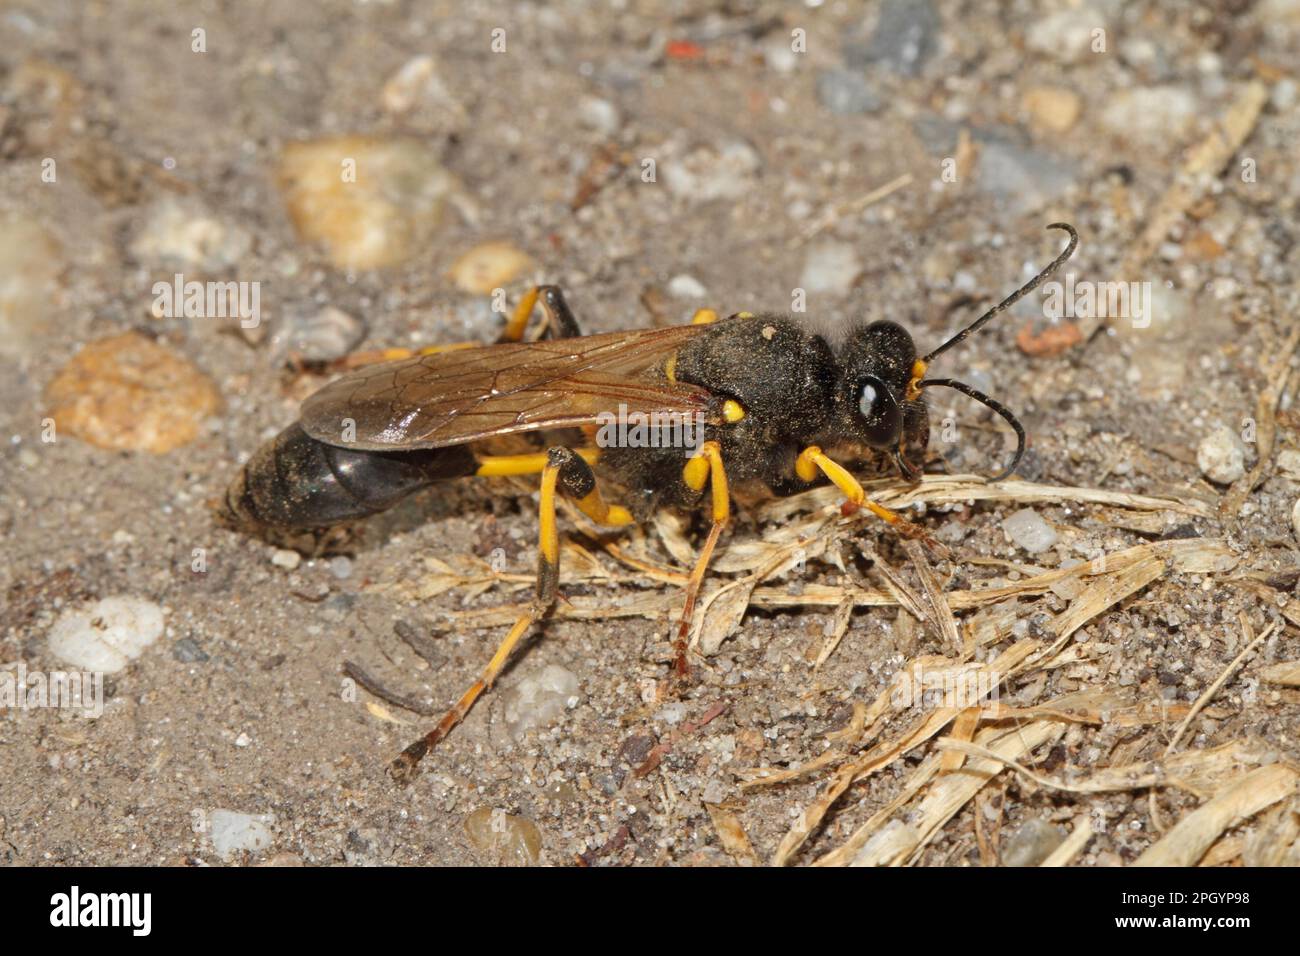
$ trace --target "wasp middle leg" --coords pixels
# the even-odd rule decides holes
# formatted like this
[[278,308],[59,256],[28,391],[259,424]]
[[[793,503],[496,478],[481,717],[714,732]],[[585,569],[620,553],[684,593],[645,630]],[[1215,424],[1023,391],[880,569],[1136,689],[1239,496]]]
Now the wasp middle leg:
[[480,475],[524,474],[529,469],[541,472],[538,567],[534,598],[527,611],[516,620],[477,679],[464,693],[433,730],[406,748],[389,766],[390,776],[404,784],[412,779],[419,761],[463,720],[482,693],[493,686],[522,637],[549,612],[557,597],[559,578],[559,539],[556,521],[556,497],[559,492],[573,499],[584,514],[601,525],[620,526],[632,523],[633,517],[625,508],[604,502],[587,459],[599,453],[594,449],[575,450],[556,446],[543,455],[500,456],[483,460],[478,471]]

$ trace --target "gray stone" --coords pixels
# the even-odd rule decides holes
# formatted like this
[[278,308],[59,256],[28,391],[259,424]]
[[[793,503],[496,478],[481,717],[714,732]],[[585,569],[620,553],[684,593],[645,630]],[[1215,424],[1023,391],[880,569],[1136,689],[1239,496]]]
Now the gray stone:
[[846,43],[843,52],[844,60],[851,66],[881,66],[896,73],[911,76],[917,75],[936,52],[942,21],[931,0],[885,0],[881,7],[875,28],[867,42],[853,41]]
[[834,114],[845,115],[862,114],[880,109],[883,104],[882,98],[866,78],[859,73],[840,69],[820,71],[817,78],[816,92],[819,102]]

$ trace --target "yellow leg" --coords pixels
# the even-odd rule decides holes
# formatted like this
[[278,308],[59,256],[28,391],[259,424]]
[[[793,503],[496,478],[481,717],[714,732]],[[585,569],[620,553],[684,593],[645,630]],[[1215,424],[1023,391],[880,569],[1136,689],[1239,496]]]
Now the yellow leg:
[[[548,464],[549,452],[539,452],[526,454],[510,455],[486,456],[479,458],[479,467],[474,474],[483,477],[517,476],[542,473]],[[580,448],[573,451],[589,465],[593,464],[599,459],[600,448]]]
[[[463,720],[479,697],[493,686],[517,645],[533,624],[543,618],[555,602],[559,578],[559,539],[556,516],[557,490],[571,486],[591,488],[577,499],[580,509],[601,524],[619,525],[630,523],[633,519],[626,509],[605,503],[596,488],[586,453],[597,449],[553,449],[541,456],[500,456],[489,461],[509,460],[516,465],[524,459],[542,458],[539,502],[539,550],[536,595],[528,610],[517,618],[477,680],[466,690],[433,730],[406,748],[389,766],[390,775],[399,782],[406,783],[413,779],[419,761]],[[523,471],[503,471],[496,474],[519,474]]]
[[539,297],[540,287],[532,287],[523,297],[517,305],[501,334],[500,340],[504,342],[517,342],[522,341],[529,320]]
[[830,458],[817,446],[809,446],[796,458],[795,471],[801,480],[810,482],[816,479],[819,471],[827,477],[844,495],[847,500],[843,513],[851,514],[861,507],[865,507],[877,516],[895,526],[898,531],[908,537],[927,538],[927,533],[901,515],[869,499],[861,485],[848,470]]
[[679,677],[685,677],[689,671],[687,649],[690,624],[700,588],[722,529],[729,517],[730,503],[727,477],[718,442],[710,441],[704,443],[699,454],[688,461],[683,470],[683,481],[693,490],[702,491],[706,483],[710,485],[712,527],[688,580],[682,614],[674,647],[675,655],[674,668]]
[[371,350],[351,354],[333,362],[333,367],[340,369],[351,369],[376,364],[404,359],[419,355],[429,355],[477,347],[477,343],[455,343],[423,347],[418,349],[397,347]]
[[[443,352],[479,347],[479,343],[454,343],[443,345],[428,346],[417,349],[399,347],[370,350],[349,355],[335,363],[335,368],[350,369],[422,355],[431,355]],[[503,330],[499,342],[517,342],[523,339],[531,316],[543,292],[555,288],[539,286],[530,289],[519,302]],[[557,306],[543,297],[543,306],[552,322],[557,321],[554,312]],[[560,304],[558,308],[567,308]]]

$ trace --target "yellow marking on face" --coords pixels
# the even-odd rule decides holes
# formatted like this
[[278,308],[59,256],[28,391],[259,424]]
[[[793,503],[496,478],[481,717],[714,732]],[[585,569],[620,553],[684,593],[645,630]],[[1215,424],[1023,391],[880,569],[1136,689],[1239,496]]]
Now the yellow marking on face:
[[710,324],[717,321],[718,316],[715,310],[706,308],[701,308],[696,311],[693,316],[691,321],[691,325]]
[[906,391],[905,396],[907,400],[915,401],[919,396],[921,391],[919,383],[926,373],[928,369],[928,365],[922,358],[917,358],[912,366],[910,379]]
[[746,417],[746,411],[738,402],[728,399],[723,403],[722,413],[724,420],[729,423],[735,423],[740,421]]
[[666,362],[664,368],[665,375],[669,382],[675,384],[677,383],[676,375],[677,355],[675,352]]
[[753,312],[747,311],[743,311],[736,314],[736,318],[747,319],[755,317]]

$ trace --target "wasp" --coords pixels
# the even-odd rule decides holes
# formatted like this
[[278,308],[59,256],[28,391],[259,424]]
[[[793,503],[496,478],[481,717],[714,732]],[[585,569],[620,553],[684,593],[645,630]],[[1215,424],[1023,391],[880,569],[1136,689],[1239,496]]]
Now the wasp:
[[[1067,248],[1031,280],[929,353],[920,356],[908,331],[890,320],[853,322],[836,337],[815,333],[796,317],[741,312],[725,318],[701,309],[689,325],[584,336],[559,287],[539,285],[522,298],[495,345],[382,351],[306,399],[299,420],[255,452],[228,488],[222,508],[229,525],[252,532],[322,529],[364,518],[433,483],[468,476],[540,475],[539,516],[540,540],[534,599],[508,632],[479,676],[433,729],[403,751],[388,769],[397,781],[410,781],[421,758],[460,723],[483,692],[491,688],[520,640],[555,605],[559,579],[557,497],[563,495],[599,526],[624,527],[662,507],[693,509],[706,501],[712,524],[687,583],[675,644],[677,674],[685,674],[688,626],[703,577],[731,509],[731,489],[749,485],[781,497],[829,482],[843,492],[845,514],[865,507],[907,536],[925,537],[921,528],[869,499],[845,461],[891,462],[907,480],[919,479],[930,435],[924,390],[941,386],[956,390],[992,409],[1012,427],[1018,440],[1013,457],[993,481],[1011,475],[1025,450],[1025,429],[1005,405],[958,380],[926,377],[931,363],[1040,285],[1074,253],[1079,235],[1068,223],[1050,224],[1069,235]],[[687,449],[677,442],[599,440],[615,408],[621,420],[695,423]],[[487,454],[483,443],[502,435],[559,432],[582,437],[525,454]],[[527,340],[528,327],[539,302],[544,316],[543,334]],[[619,504],[606,500],[596,472],[619,489]]]

